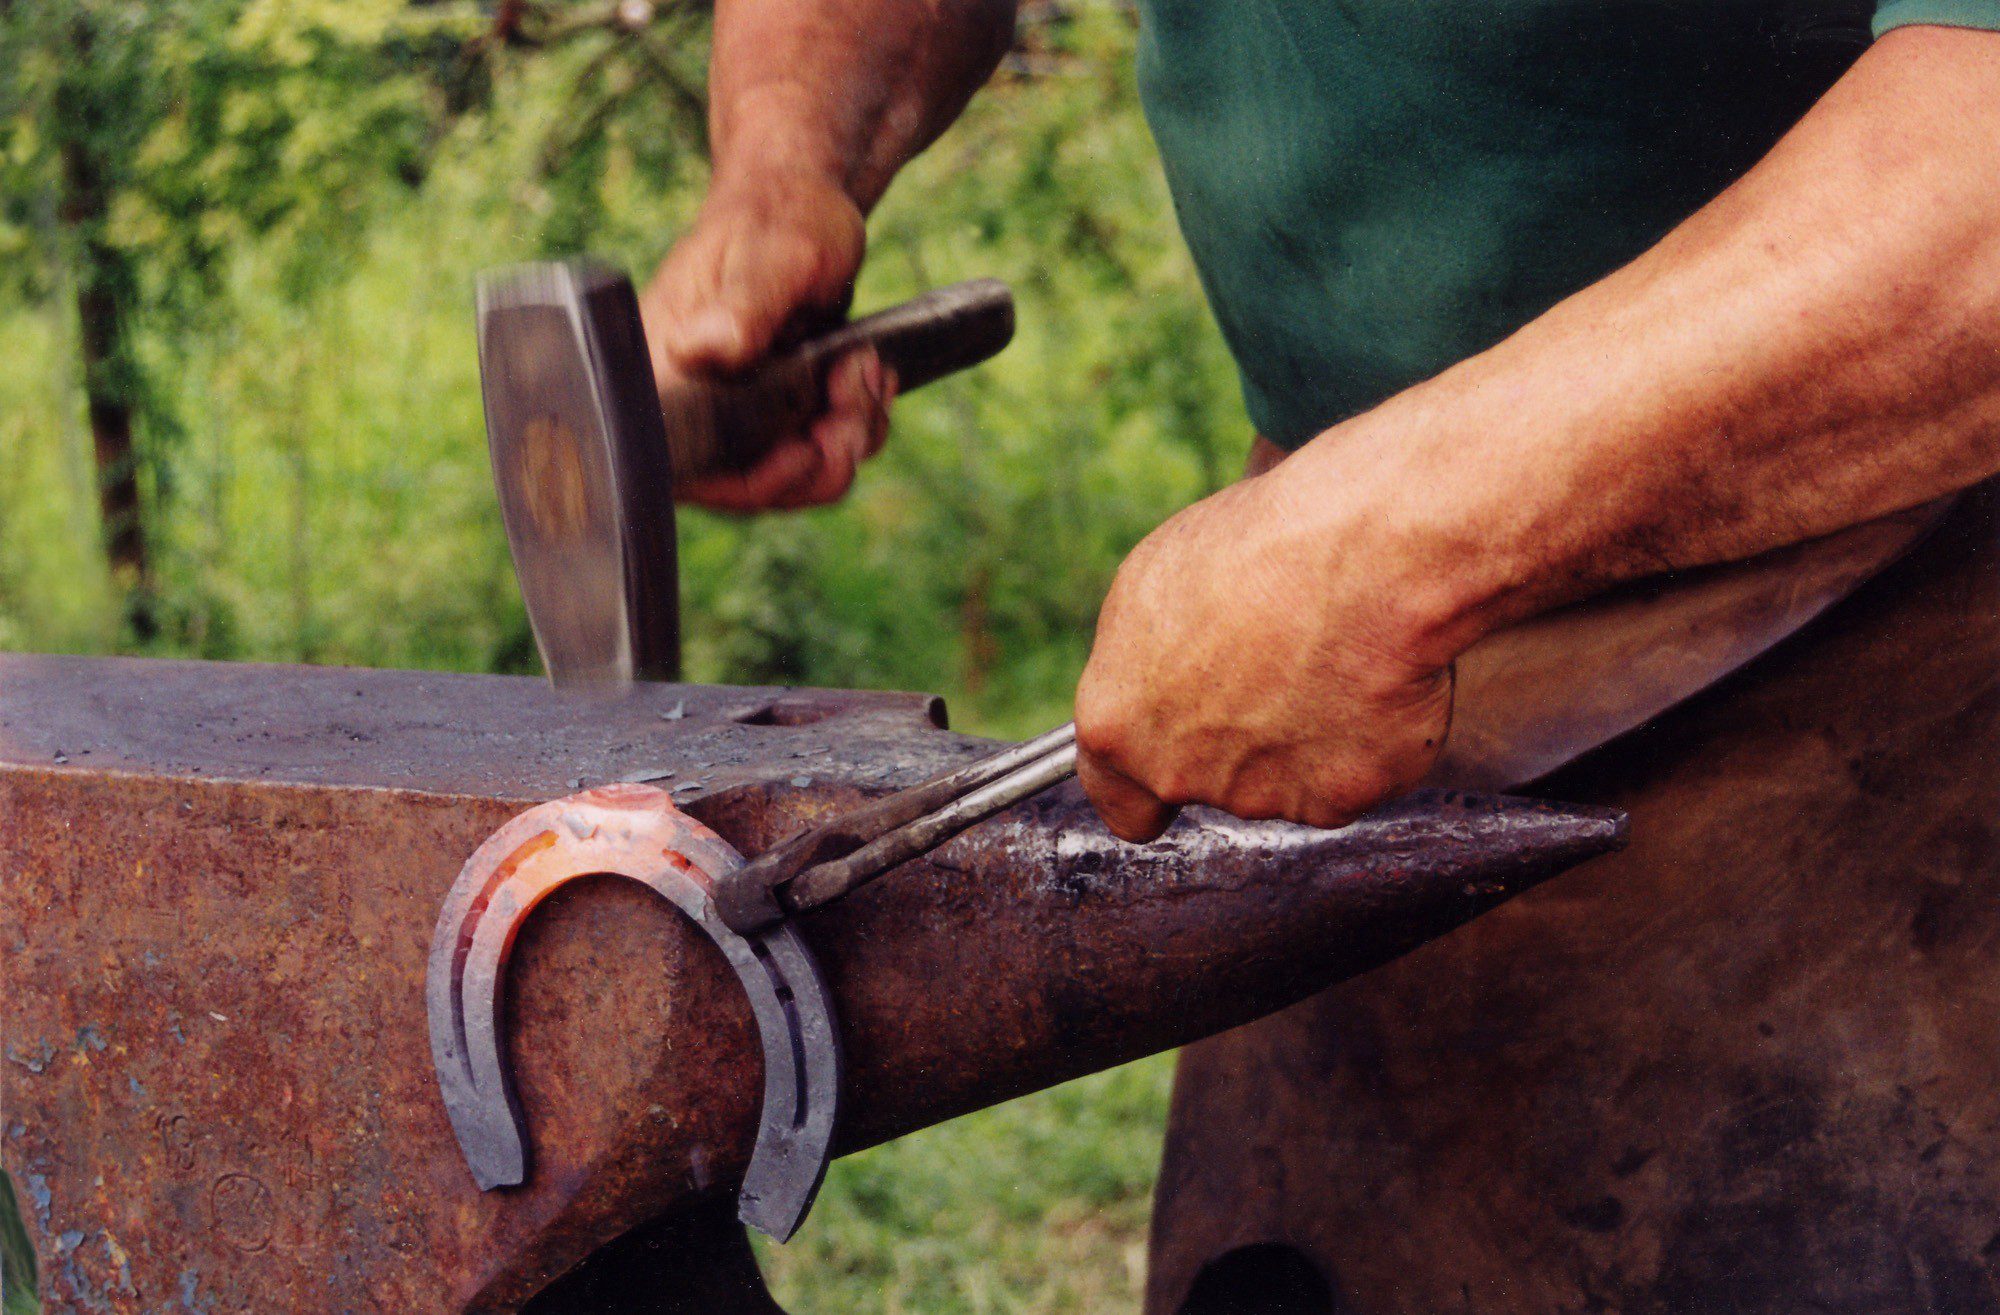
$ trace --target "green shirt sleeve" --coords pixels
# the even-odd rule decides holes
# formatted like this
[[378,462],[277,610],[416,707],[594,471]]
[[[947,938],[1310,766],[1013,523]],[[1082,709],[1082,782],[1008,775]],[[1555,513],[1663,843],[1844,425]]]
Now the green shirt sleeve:
[[1872,26],[1874,35],[1878,37],[1895,28],[1914,25],[1935,25],[2000,31],[2000,0],[1882,0],[1877,4]]

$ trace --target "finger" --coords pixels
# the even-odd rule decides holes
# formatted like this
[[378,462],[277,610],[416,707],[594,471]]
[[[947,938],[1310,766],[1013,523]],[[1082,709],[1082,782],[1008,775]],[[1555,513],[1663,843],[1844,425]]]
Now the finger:
[[720,512],[751,513],[787,505],[784,500],[816,477],[822,457],[817,444],[805,438],[794,438],[781,441],[746,471],[716,471],[677,482],[675,499]]
[[663,385],[672,379],[716,371],[719,361],[738,359],[750,351],[751,329],[732,307],[720,301],[719,272],[722,242],[699,228],[664,260],[640,296],[641,317],[657,380]]
[[874,357],[865,371],[863,381],[866,387],[868,404],[868,444],[863,456],[864,460],[875,456],[886,443],[890,411],[898,386],[897,372],[876,354],[870,354]]
[[671,317],[664,323],[661,335],[668,361],[682,375],[703,375],[732,372],[746,367],[762,353],[775,331],[775,321],[733,305],[712,302],[684,317]]
[[886,392],[888,386],[887,371],[874,347],[862,347],[845,355],[830,373],[827,388],[827,409],[822,417],[850,441],[856,464],[871,457],[881,448],[888,424]]
[[708,306],[691,318],[695,336],[690,364],[700,369],[727,373],[751,366],[769,352],[781,337],[830,327],[839,321],[850,298],[859,251],[843,251],[830,234],[813,226],[759,225],[744,233],[737,229],[723,245],[714,273],[715,287]]
[[806,437],[786,442],[799,450],[799,455],[787,464],[787,477],[781,480],[775,477],[756,491],[757,505],[743,509],[759,511],[797,510],[830,504],[844,496],[855,478],[854,439],[845,434],[822,435],[817,428]]
[[[874,351],[850,354],[835,365],[828,379],[829,410],[814,422],[805,438],[783,442],[746,474],[703,477],[690,481],[682,499],[718,510],[737,512],[800,509],[837,503],[851,488],[859,462],[868,455],[873,407],[862,377]],[[783,462],[773,461],[782,452]]]
[[784,496],[783,507],[798,509],[825,505],[838,501],[851,488],[866,439],[857,418],[826,416],[815,422],[811,430],[811,443],[819,456],[812,476],[794,485]]
[[876,448],[875,429],[883,423],[867,378],[872,372],[879,380],[880,364],[872,347],[851,352],[833,366],[827,384],[828,409],[811,425],[810,434],[822,457],[815,476],[788,491],[784,505],[796,508],[826,505],[843,498],[851,487],[859,465]]
[[1151,841],[1163,833],[1176,817],[1178,810],[1123,773],[1085,752],[1079,751],[1077,775],[1091,803],[1113,834],[1126,841],[1140,843]]

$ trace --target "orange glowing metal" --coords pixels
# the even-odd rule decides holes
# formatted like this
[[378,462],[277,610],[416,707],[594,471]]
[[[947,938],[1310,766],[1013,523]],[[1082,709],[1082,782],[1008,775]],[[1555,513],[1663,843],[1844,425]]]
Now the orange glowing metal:
[[787,923],[745,938],[727,929],[714,909],[715,881],[744,864],[740,854],[708,828],[674,807],[668,792],[638,784],[611,784],[531,808],[501,827],[469,858],[448,896],[434,934],[427,991],[433,1054],[448,1114],[473,1174],[481,1189],[520,1185],[528,1174],[525,1122],[505,1060],[503,984],[509,954],[527,918],[544,899],[571,881],[594,875],[617,875],[643,884],[675,905],[721,947],[750,997],[765,1053],[764,1117],[739,1200],[743,1221],[782,1240],[797,1228],[818,1188],[833,1130],[840,1073],[831,1001],[807,946]]

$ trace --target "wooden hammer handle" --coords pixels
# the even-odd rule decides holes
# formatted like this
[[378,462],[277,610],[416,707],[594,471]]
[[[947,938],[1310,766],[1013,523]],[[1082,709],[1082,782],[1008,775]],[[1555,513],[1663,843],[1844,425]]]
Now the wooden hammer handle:
[[871,344],[896,373],[901,394],[992,357],[1012,339],[1015,312],[1009,288],[997,279],[984,278],[945,286],[808,339],[739,379],[686,385],[663,398],[676,479],[716,470],[741,470],[755,463],[779,436],[798,431],[824,404],[827,374],[844,353]]
[[1012,294],[1003,282],[988,277],[949,285],[851,322],[811,340],[796,350],[811,357],[821,373],[843,354],[861,345],[872,345],[898,376],[898,392],[906,392],[992,357],[1010,341],[1015,327]]

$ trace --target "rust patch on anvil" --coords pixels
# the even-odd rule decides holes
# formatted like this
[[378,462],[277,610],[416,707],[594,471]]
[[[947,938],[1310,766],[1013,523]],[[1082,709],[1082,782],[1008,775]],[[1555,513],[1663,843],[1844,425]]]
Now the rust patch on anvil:
[[[535,913],[516,944],[509,984],[509,1046],[522,1103],[534,1113],[535,1169],[523,1188],[480,1194],[465,1169],[431,1076],[423,991],[425,959],[438,904],[468,853],[526,802],[650,767],[705,782],[683,801],[737,847],[753,852],[811,818],[990,748],[934,728],[922,697],[814,694],[782,713],[784,693],[653,686],[618,704],[560,703],[531,681],[386,673],[0,657],[0,983],[10,1010],[0,1077],[0,1154],[24,1190],[53,1310],[509,1310],[612,1236],[740,1175],[755,1132],[762,1068],[747,1002],[709,941],[651,894],[619,879],[578,882]],[[1199,817],[1143,851],[1116,846],[1071,788],[1010,812],[803,924],[838,999],[852,1064],[845,1146],[858,1146],[1252,1017],[1399,952],[1617,840],[1613,816],[1434,796],[1368,822],[1301,866],[1296,827],[1223,857],[1205,850]]]

